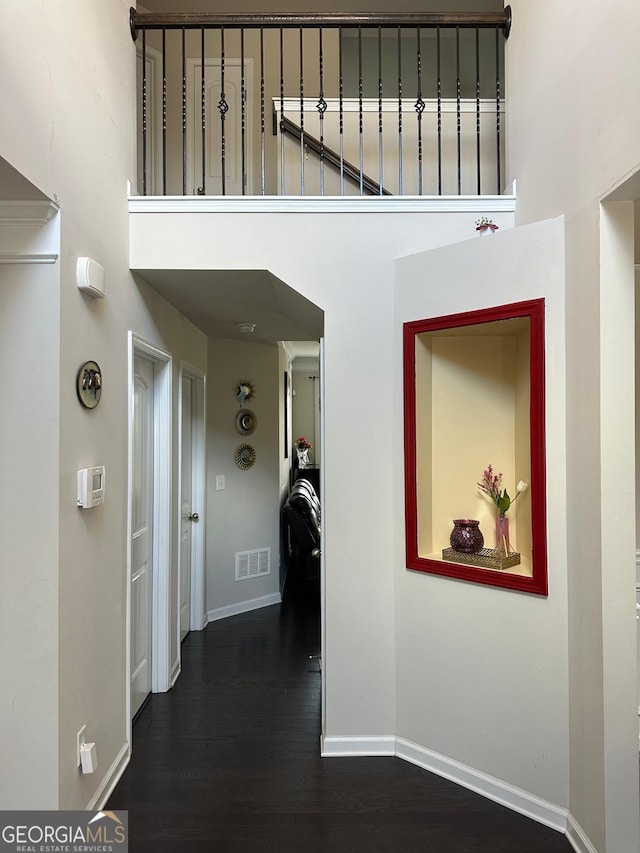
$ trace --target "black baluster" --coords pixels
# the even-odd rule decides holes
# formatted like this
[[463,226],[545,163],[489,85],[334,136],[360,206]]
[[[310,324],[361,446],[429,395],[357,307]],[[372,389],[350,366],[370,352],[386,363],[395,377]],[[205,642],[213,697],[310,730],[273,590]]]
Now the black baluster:
[[163,27],[162,32],[162,177],[163,195],[167,195],[167,87],[166,64],[166,31]]
[[246,91],[244,49],[244,29],[240,28],[241,55],[241,155],[242,177],[242,195],[246,195]]
[[479,28],[476,26],[475,33],[476,67],[476,142],[477,164],[477,195],[481,195],[481,140],[480,136],[481,132],[480,97],[480,65]]
[[142,173],[142,195],[147,196],[147,90],[146,67],[146,30],[143,30],[142,39]]
[[186,63],[185,40],[185,28],[182,26],[181,31],[182,82],[182,194],[186,195],[187,152],[186,139],[187,130],[186,125]]
[[362,28],[358,26],[358,58],[359,80],[359,171],[359,183],[360,195],[363,195],[363,177],[364,173],[363,166],[364,157],[363,142],[363,87],[362,64]]
[[280,158],[281,180],[281,195],[285,196],[285,174],[284,151],[284,61],[283,38],[283,29],[280,27]]
[[207,195],[206,176],[206,69],[205,46],[205,31],[203,27],[201,30],[201,138],[202,160],[202,183],[199,193],[203,195]]
[[299,48],[300,78],[299,82],[300,90],[300,178],[301,195],[304,196],[305,192],[305,183],[304,156],[305,152],[304,139],[304,92],[303,69],[303,28],[299,29]]
[[226,130],[225,126],[226,116],[229,106],[226,100],[225,89],[225,34],[224,27],[221,27],[220,33],[221,35],[221,91],[218,106],[221,119],[221,164],[222,170],[221,179],[222,196],[226,195]]
[[496,27],[495,32],[496,60],[496,140],[497,162],[497,194],[501,195],[501,129],[500,108],[501,104],[500,69],[500,31]]
[[438,26],[436,32],[436,46],[437,100],[437,157],[438,179],[438,194],[442,195],[442,94],[441,71],[441,35],[440,26]]
[[339,131],[340,153],[340,195],[344,196],[344,123],[343,100],[344,95],[343,72],[343,39],[342,26],[339,29]]
[[461,91],[460,68],[460,28],[456,25],[456,114],[457,154],[457,189],[458,195],[461,195]]
[[421,30],[418,26],[416,35],[417,39],[417,75],[418,89],[415,109],[417,114],[418,130],[418,194],[423,195],[423,150],[422,127],[422,119],[426,104],[422,96],[422,67],[421,44]]
[[324,97],[324,78],[323,55],[323,38],[322,27],[319,27],[319,76],[320,90],[319,99],[317,103],[317,108],[319,112],[320,134],[320,195],[324,196],[324,117],[327,108],[327,104]]
[[379,194],[382,195],[383,185],[383,89],[382,66],[382,28],[378,26],[378,105],[379,161]]
[[261,145],[261,195],[265,196],[265,89],[264,66],[264,31],[261,27],[260,32],[260,111]]
[[398,60],[398,131],[399,135],[398,156],[398,191],[399,195],[403,195],[403,133],[402,110],[402,80],[401,57],[401,27],[398,26],[397,48]]

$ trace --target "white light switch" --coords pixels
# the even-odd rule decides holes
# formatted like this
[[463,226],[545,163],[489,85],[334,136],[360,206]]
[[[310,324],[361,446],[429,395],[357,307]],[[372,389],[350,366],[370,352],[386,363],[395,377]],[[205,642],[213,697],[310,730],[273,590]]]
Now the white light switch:
[[223,475],[217,475],[216,478],[216,490],[220,491],[225,489],[225,476]]

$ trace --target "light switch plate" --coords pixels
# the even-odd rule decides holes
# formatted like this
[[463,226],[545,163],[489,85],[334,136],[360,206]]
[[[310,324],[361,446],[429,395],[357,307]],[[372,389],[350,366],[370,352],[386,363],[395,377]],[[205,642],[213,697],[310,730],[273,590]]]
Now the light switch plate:
[[217,475],[216,478],[216,490],[224,490],[225,488],[225,476],[223,475]]

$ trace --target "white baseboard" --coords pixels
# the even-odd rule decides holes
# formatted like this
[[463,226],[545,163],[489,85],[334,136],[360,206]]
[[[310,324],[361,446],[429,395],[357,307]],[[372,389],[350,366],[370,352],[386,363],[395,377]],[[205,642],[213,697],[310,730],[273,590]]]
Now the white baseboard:
[[170,682],[171,687],[174,686],[181,672],[181,663],[179,659],[176,659],[171,669]]
[[129,744],[125,743],[121,748],[109,769],[105,775],[100,786],[87,805],[85,810],[90,811],[102,809],[108,800],[121,777],[129,762],[130,758],[130,753]]
[[597,849],[591,842],[586,834],[570,812],[567,819],[567,828],[566,835],[569,842],[573,848],[578,853],[598,853]]
[[[463,786],[555,830],[563,833],[567,831],[568,811],[517,787],[407,740],[390,736],[350,737],[323,737],[321,739],[321,753],[322,757],[369,756],[395,756]],[[592,847],[579,847],[580,853],[597,853]],[[587,838],[581,832],[581,838]]]
[[281,603],[281,596],[279,592],[252,599],[232,605],[227,606],[208,611],[207,616],[207,622],[211,622],[276,604]]
[[557,831],[565,833],[567,825],[567,810],[557,806],[515,786],[440,754],[401,738],[396,738],[396,755],[401,758],[459,784]]
[[396,739],[392,737],[327,737],[321,736],[321,757],[369,756],[396,756]]

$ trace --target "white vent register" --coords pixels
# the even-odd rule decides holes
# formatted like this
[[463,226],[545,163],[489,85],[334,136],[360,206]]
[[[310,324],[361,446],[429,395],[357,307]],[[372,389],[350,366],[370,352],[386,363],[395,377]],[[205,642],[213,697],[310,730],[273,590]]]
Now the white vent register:
[[270,548],[265,548],[236,553],[235,570],[235,580],[237,581],[270,574]]

